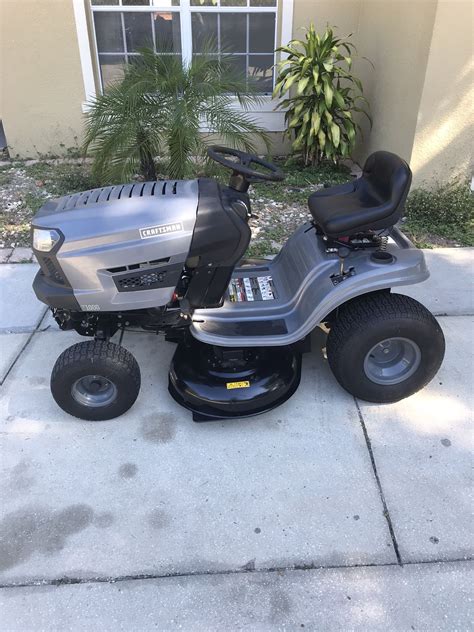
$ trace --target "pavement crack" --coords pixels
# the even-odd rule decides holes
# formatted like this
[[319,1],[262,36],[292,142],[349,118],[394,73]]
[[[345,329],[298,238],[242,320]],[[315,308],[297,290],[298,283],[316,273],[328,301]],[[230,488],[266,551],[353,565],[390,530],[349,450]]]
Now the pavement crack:
[[354,396],[354,401],[356,406],[359,419],[361,425],[370,459],[379,494],[383,508],[383,514],[386,520],[388,527],[392,543],[397,560],[398,565],[403,566],[403,563],[393,524],[387,504],[379,476],[375,459],[372,448],[371,442],[359,404],[358,400]]
[[136,581],[181,578],[236,575],[274,573],[280,574],[285,572],[302,571],[341,570],[381,568],[400,568],[419,565],[434,565],[472,562],[474,558],[462,557],[461,558],[445,559],[413,560],[400,564],[393,562],[330,565],[316,564],[296,564],[288,566],[280,566],[256,568],[251,570],[247,570],[240,567],[236,569],[196,571],[165,573],[142,573],[111,576],[79,577],[70,577],[66,576],[51,579],[40,578],[23,581],[0,583],[0,589],[37,587],[44,586],[58,586],[103,583],[110,584],[131,581]]
[[474,313],[470,312],[462,313],[458,313],[452,314],[445,312],[441,312],[437,313],[433,312],[433,316],[437,317],[436,318],[440,317],[459,318],[466,317],[470,317],[474,316]]
[[36,325],[19,351],[2,378],[0,380],[0,387],[4,384],[14,367],[23,353],[29,345],[33,337],[38,331],[48,312],[49,308],[45,308]]

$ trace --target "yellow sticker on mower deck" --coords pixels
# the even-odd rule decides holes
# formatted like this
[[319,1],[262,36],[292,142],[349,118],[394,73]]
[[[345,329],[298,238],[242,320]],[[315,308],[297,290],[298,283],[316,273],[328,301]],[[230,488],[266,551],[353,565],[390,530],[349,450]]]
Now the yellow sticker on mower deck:
[[226,383],[226,387],[228,390],[233,389],[246,388],[250,387],[250,382],[248,381],[242,381],[238,382],[230,382]]

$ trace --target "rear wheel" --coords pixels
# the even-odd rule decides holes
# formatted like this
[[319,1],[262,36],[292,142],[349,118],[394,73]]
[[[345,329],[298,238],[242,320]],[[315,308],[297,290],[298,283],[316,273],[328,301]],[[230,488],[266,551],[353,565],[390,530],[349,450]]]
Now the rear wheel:
[[78,418],[95,421],[112,419],[126,412],[134,404],[140,389],[140,371],[134,356],[124,348],[113,343],[102,341],[88,341],[76,344],[65,350],[58,358],[54,366],[51,377],[51,389],[54,399],[63,410]]
[[412,298],[396,294],[379,293],[358,298],[341,307],[329,334],[326,349],[329,364],[338,382],[351,394],[364,400],[382,403],[394,402],[409,396],[425,386],[434,376],[442,363],[445,347],[443,332],[436,320],[426,308]]

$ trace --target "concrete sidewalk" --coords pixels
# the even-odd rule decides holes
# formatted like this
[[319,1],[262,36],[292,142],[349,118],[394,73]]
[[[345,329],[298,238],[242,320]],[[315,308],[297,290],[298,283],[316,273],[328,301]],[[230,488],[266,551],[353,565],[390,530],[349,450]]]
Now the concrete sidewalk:
[[473,580],[472,565],[467,562],[357,568],[344,568],[240,574],[172,577],[167,578],[55,586],[29,587],[5,590],[2,629],[21,632],[38,630],[88,632],[98,630],[105,632],[156,630],[256,630],[260,631],[293,630],[334,632],[358,630],[387,632],[419,630],[433,632],[440,630],[465,631],[471,629],[472,617],[470,602]]
[[122,343],[135,354],[142,371],[142,390],[135,406],[117,421],[86,423],[67,416],[54,404],[49,391],[49,375],[58,353],[78,340],[76,333],[60,332],[30,289],[36,265],[0,265],[1,335],[0,465],[3,476],[0,531],[1,630],[144,630],[299,629],[322,630],[468,630],[471,624],[469,562],[472,551],[472,380],[473,248],[428,251],[431,279],[406,291],[437,313],[447,339],[447,357],[438,375],[425,390],[398,404],[378,406],[356,401],[337,385],[320,350],[326,342],[321,331],[314,334],[314,351],[304,358],[303,382],[295,395],[282,407],[254,419],[194,425],[188,412],[177,406],[167,393],[167,370],[174,346],[148,334],[126,332]]

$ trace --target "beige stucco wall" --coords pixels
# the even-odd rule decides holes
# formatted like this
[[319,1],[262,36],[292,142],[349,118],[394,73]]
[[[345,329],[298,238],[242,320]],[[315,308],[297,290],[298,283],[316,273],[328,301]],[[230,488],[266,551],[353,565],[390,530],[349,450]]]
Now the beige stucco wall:
[[470,0],[440,0],[437,9],[425,78],[420,102],[411,158],[411,165],[416,177],[415,184],[420,184],[425,181],[444,181],[458,177],[469,179],[473,172],[472,155],[474,144],[473,116],[474,94],[473,59],[473,6]]
[[[320,31],[328,24],[337,26],[341,37],[350,33],[361,54],[372,60],[376,68],[360,60],[354,70],[363,80],[366,95],[371,104],[374,123],[372,131],[364,124],[365,136],[359,140],[355,156],[361,162],[372,151],[383,148],[399,154],[411,162],[416,184],[424,180],[436,181],[450,174],[467,174],[472,143],[472,65],[472,5],[471,0],[335,0],[294,0],[293,37],[302,38],[301,28],[313,21]],[[82,104],[85,99],[72,0],[0,0],[0,112],[12,155],[33,156],[37,153],[60,153],[79,142],[83,125]],[[274,153],[281,153],[288,145],[282,142],[281,134],[272,134],[275,141]]]
[[75,136],[82,132],[82,104],[85,99],[72,2],[68,0],[0,0],[0,111],[12,155],[33,156],[39,153],[60,152],[64,150],[61,144],[70,148],[76,144]]
[[355,65],[355,71],[363,82],[365,95],[371,106],[373,121],[372,131],[364,121],[364,137],[359,143],[356,153],[357,158],[362,161],[372,152],[381,149],[392,151],[409,161],[411,157],[419,104],[421,99],[437,2],[436,0],[362,0],[357,38],[359,54],[373,61],[374,68],[362,60]]
[[327,24],[338,27],[337,32],[346,36],[357,31],[359,19],[361,0],[294,0],[293,34],[294,38],[303,39],[304,34],[300,27],[308,27],[311,21],[315,24],[316,30],[323,31]]

